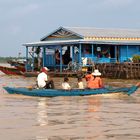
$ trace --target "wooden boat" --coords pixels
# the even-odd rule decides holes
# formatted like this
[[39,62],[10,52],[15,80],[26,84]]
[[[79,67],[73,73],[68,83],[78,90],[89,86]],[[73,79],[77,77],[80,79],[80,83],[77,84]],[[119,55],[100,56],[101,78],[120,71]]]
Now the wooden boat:
[[[81,76],[81,77],[85,74],[83,72],[79,73],[81,72],[77,73],[79,72],[60,72],[50,71],[48,72],[49,76],[56,77],[63,77],[67,76],[70,77],[74,77]],[[29,71],[25,72],[21,72],[23,76],[28,77],[37,77],[37,76],[39,73],[39,71]]]
[[36,96],[47,97],[64,96],[83,96],[88,95],[105,94],[117,93],[121,93],[125,94],[130,95],[136,91],[138,87],[136,86],[131,86],[133,87],[117,88],[108,88],[92,89],[82,89],[84,90],[76,89],[69,90],[55,89],[36,89],[21,87],[15,88],[17,87],[2,87],[10,94],[21,94],[29,96]]
[[18,59],[14,60],[16,59],[10,59],[12,60],[8,60],[7,63],[8,63],[12,66],[19,65],[25,66],[26,60],[24,59]]
[[0,70],[4,73],[8,75],[22,75],[22,74],[18,69],[11,67],[0,66]]
[[25,61],[21,60],[23,61],[19,60],[20,61],[16,60],[8,60],[7,63],[8,63],[12,66],[13,66],[19,70],[23,72],[25,72]]
[[37,71],[32,71],[34,72],[30,71],[31,72],[27,71],[29,72],[21,72],[22,76],[29,77],[38,77],[36,76],[40,73]]

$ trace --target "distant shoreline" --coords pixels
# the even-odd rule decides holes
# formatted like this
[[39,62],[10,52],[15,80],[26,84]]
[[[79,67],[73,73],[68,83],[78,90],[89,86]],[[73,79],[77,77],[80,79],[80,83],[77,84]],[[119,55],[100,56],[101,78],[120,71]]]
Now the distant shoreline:
[[0,63],[6,63],[8,62],[4,60],[0,60]]
[[0,59],[0,63],[7,63],[7,61],[1,61]]

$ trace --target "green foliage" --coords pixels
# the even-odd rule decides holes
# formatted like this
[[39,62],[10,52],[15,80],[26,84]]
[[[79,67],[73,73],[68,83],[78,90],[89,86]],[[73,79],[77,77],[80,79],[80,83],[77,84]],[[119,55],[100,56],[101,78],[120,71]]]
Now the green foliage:
[[132,59],[134,63],[139,63],[140,61],[140,55],[134,55]]

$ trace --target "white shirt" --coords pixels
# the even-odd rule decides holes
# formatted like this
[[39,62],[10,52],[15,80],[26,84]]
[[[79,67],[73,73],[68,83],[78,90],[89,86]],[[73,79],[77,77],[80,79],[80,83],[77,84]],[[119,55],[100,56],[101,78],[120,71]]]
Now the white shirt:
[[62,84],[62,88],[66,90],[71,89],[70,85],[68,84],[70,83],[64,82]]
[[84,87],[83,82],[78,82],[78,88],[80,89],[84,89]]
[[46,73],[42,72],[38,75],[37,79],[37,83],[39,88],[43,88],[46,84],[46,81],[48,81],[48,77]]

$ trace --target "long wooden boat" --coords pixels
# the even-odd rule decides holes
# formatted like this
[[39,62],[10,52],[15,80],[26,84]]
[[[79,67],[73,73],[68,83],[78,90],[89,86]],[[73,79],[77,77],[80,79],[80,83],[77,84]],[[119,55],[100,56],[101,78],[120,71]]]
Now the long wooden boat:
[[40,73],[37,71],[35,71],[31,72],[33,71],[27,72],[26,71],[24,72],[21,71],[22,76],[29,77],[38,77],[36,76]]
[[[82,77],[84,74],[85,73],[80,72],[82,73],[78,72],[80,73],[74,72],[60,72],[50,71],[48,72],[49,76],[58,77],[66,77],[64,76],[73,77],[77,77],[78,75]],[[39,71],[30,71],[26,72],[21,72],[23,76],[28,77],[37,77],[37,76],[39,73]]]
[[18,69],[11,67],[0,66],[0,70],[4,73],[8,75],[22,75],[22,74]]
[[138,87],[136,86],[130,86],[132,87],[118,88],[109,88],[93,89],[82,89],[84,90],[76,89],[69,90],[55,89],[34,89],[22,87],[2,87],[10,94],[21,94],[29,96],[36,96],[47,97],[64,96],[83,96],[88,95],[105,94],[117,93],[121,93],[125,94],[130,95],[136,91]]
[[8,60],[7,63],[8,63],[12,66],[19,65],[25,66],[26,60],[24,59],[20,59],[14,60],[16,59],[10,59],[12,60]]
[[7,63],[8,63],[12,66],[13,66],[19,70],[23,72],[25,72],[25,61],[12,60],[8,60]]

